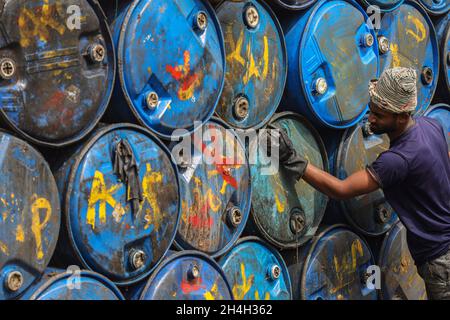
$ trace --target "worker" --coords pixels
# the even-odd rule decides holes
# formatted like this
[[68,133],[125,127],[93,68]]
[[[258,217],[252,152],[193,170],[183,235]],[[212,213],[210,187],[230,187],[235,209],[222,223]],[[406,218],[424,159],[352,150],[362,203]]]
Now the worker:
[[[428,299],[450,299],[450,155],[444,131],[436,120],[424,117],[412,117],[417,105],[417,75],[414,69],[407,68],[394,68],[385,70],[378,80],[372,80],[369,85],[370,111],[368,119],[371,131],[375,134],[387,134],[390,141],[390,148],[379,155],[377,159],[363,170],[354,173],[343,181],[317,168],[296,152],[285,130],[276,130],[278,139],[274,139],[271,143],[269,151],[278,148],[280,165],[296,180],[304,179],[307,183],[333,199],[344,200],[382,189],[386,199],[398,215],[407,230],[407,243],[420,275],[425,282]],[[271,125],[270,129],[279,129]],[[274,134],[269,134],[273,140]]]

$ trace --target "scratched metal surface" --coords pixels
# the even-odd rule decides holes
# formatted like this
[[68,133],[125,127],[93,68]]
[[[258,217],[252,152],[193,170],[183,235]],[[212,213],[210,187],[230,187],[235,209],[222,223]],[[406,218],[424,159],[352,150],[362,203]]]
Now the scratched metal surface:
[[[0,121],[32,142],[48,146],[58,146],[70,144],[81,139],[93,129],[106,109],[113,87],[115,69],[114,54],[111,37],[103,15],[97,3],[84,0],[39,0],[33,1],[18,0],[6,2],[0,19],[0,60],[7,58],[12,60],[16,66],[16,72],[9,81],[0,77]],[[72,25],[65,23],[71,19],[68,11],[73,4],[81,9],[81,20],[80,29],[69,30]],[[98,44],[104,47],[104,60],[100,62],[90,62],[89,57],[89,46]]]
[[125,300],[120,291],[114,284],[105,277],[93,272],[85,270],[80,270],[73,273],[69,273],[65,270],[49,268],[38,282],[34,283],[21,299],[24,300]]
[[427,110],[424,116],[432,118],[440,122],[441,125],[444,131],[444,135],[446,136],[449,150],[450,152],[450,106],[445,104],[435,104],[437,105],[430,106]]
[[[285,96],[281,104],[283,108],[302,113],[317,125],[340,129],[352,126],[362,118],[367,110],[368,94],[368,84],[370,80],[377,77],[379,73],[379,58],[375,33],[364,10],[354,1],[326,1],[322,0],[306,12],[287,16],[280,21],[285,33],[288,56],[288,75]],[[364,41],[366,36],[374,40],[372,46],[365,46]]]
[[[133,114],[140,123],[167,140],[172,134],[179,136],[187,133],[174,130],[181,129],[193,131],[195,121],[206,122],[213,114],[222,90],[225,76],[225,58],[223,38],[220,26],[214,11],[206,1],[198,0],[142,0],[134,2],[123,9],[111,26],[118,56],[118,79],[115,90],[116,103],[109,114],[114,114],[116,120],[130,119]],[[193,25],[198,13],[206,14],[207,24],[206,29],[202,32]],[[159,98],[153,108],[149,108],[146,97],[151,93],[156,93]]]
[[450,101],[450,12],[435,22],[436,32],[439,41],[440,67],[440,73],[439,78],[438,85],[434,99],[436,100],[440,100],[447,103]]
[[324,229],[317,234],[311,243],[297,251],[291,250],[282,253],[288,266],[291,278],[294,298],[305,300],[377,300],[377,293],[375,289],[369,289],[363,282],[368,267],[375,264],[373,256],[365,241],[346,227],[342,225],[335,225]]
[[290,10],[304,10],[312,5],[318,1],[316,0],[270,0],[271,5],[275,6],[279,6],[282,8]]
[[394,10],[400,6],[404,1],[405,0],[359,0],[363,5],[364,7],[377,6],[380,8],[380,12],[388,12]]
[[384,240],[382,247],[380,251],[378,265],[381,270],[381,293],[380,298],[386,300],[426,300],[427,295],[424,280],[418,275],[416,266],[408,248],[407,241],[407,232],[402,223],[398,222],[387,234]]
[[429,14],[433,15],[439,15],[444,14],[450,10],[450,2],[447,0],[418,0],[418,2],[422,4]]
[[[281,168],[272,174],[265,174],[270,172],[267,163],[266,155],[258,154],[255,165],[251,164],[252,183],[254,191],[252,197],[252,209],[248,227],[250,233],[255,233],[279,248],[298,247],[310,239],[315,233],[323,217],[328,201],[327,197],[310,186],[303,180],[296,182]],[[319,135],[312,126],[305,118],[293,113],[277,113],[270,123],[286,130],[296,150],[316,166],[321,169],[328,170],[328,161],[323,143]],[[303,230],[292,230],[291,225],[291,218],[300,212],[303,213],[305,224]],[[257,154],[252,150],[250,154]]]
[[[98,130],[82,147],[73,154],[57,172],[56,176],[63,201],[64,231],[55,255],[58,265],[66,261],[73,264],[80,264],[84,267],[104,275],[119,285],[124,285],[134,283],[149,275],[165,254],[173,242],[180,215],[180,195],[177,169],[167,148],[148,130],[134,125],[120,124],[108,126]],[[139,179],[142,189],[143,200],[138,213],[133,212],[131,202],[126,199],[127,189],[126,184],[119,180],[113,169],[114,150],[116,145],[121,139],[126,140],[131,146],[137,163]],[[139,250],[144,252],[145,258],[142,267],[132,267],[131,256]]]
[[[244,129],[261,127],[268,121],[278,107],[283,93],[287,72],[287,58],[283,33],[277,19],[271,9],[262,1],[251,1],[241,0],[239,1],[224,1],[216,10],[224,34],[227,69],[224,88],[216,110],[217,114],[231,126]],[[255,8],[259,16],[259,23],[254,27],[247,26],[245,19],[245,14],[249,7]],[[241,97],[247,99],[248,103],[247,111],[241,114],[235,111],[235,104]]]
[[[233,300],[232,292],[224,273],[216,262],[204,254],[196,251],[184,251],[179,253],[176,253],[165,259],[149,279],[145,287],[140,296],[140,300]],[[191,277],[190,274],[194,267],[198,272],[196,277]]]
[[[42,156],[33,148],[25,142],[7,133],[0,131],[0,284],[0,300],[14,298],[21,294],[35,279],[40,277],[47,266],[54,251],[58,237],[58,233],[60,226],[60,207],[56,184],[49,167]],[[9,274],[15,271],[22,273],[23,279],[23,286],[16,292],[10,291],[4,284]]]
[[[287,267],[281,256],[275,248],[255,237],[246,237],[240,239],[233,249],[218,261],[224,271],[228,281],[232,289],[233,295],[236,300],[292,300],[291,283]],[[278,273],[278,277],[272,276],[272,269],[276,266]]]
[[[435,30],[431,21],[425,11],[418,3],[411,1],[405,1],[404,4],[394,11],[384,15],[381,21],[381,27],[377,35],[387,38],[390,43],[388,52],[380,55],[381,70],[394,67],[410,67],[415,69],[417,73],[418,102],[416,112],[421,115],[430,104],[437,86],[439,70],[439,58],[438,47]],[[429,82],[425,81],[426,79],[422,77],[422,72],[427,71],[429,67],[430,73]]]
[[[220,120],[213,118],[202,127],[203,133],[203,140],[200,135],[197,141],[195,134],[191,136],[192,150],[190,159],[183,155],[189,164],[186,168],[179,168],[180,176],[182,211],[176,239],[176,243],[180,248],[198,250],[214,257],[219,256],[225,252],[237,241],[243,230],[249,215],[252,189],[250,175],[250,169],[244,146],[234,133],[225,130],[229,128]],[[241,221],[238,225],[231,224],[229,218],[233,208],[239,209],[241,216]],[[234,150],[233,154],[226,154],[227,150]],[[177,154],[176,149],[172,149],[172,153]],[[219,144],[222,139],[223,147]],[[216,138],[215,142],[210,142]]]
[[[334,154],[329,154],[332,164],[332,171],[335,176],[341,179],[345,179],[354,173],[361,170],[365,170],[366,166],[372,164],[377,158],[379,154],[389,149],[389,138],[385,135],[376,135],[370,134],[366,136],[364,132],[365,120],[354,127],[346,130],[340,142],[340,145],[336,147]],[[348,200],[340,201],[334,209],[341,210],[348,222],[359,231],[367,235],[379,235],[387,232],[398,219],[396,214],[386,200],[382,191],[378,190],[371,193],[353,198]],[[327,214],[332,214],[335,212],[331,212]]]

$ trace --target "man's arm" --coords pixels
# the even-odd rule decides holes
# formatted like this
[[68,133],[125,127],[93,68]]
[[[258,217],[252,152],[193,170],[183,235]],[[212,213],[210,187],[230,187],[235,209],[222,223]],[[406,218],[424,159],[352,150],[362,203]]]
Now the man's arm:
[[341,180],[333,176],[326,172],[319,169],[311,164],[308,164],[305,172],[303,178],[307,183],[331,198],[339,200],[343,200],[372,192],[378,189],[379,185],[372,175],[366,170],[362,170],[355,173],[350,176],[345,180]]

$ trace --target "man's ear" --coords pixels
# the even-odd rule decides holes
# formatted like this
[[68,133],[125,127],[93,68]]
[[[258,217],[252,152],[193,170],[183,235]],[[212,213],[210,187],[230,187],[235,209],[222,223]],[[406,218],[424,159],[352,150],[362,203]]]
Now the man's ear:
[[411,116],[411,114],[409,113],[400,113],[402,114],[398,114],[398,121],[403,124],[408,122],[408,121]]

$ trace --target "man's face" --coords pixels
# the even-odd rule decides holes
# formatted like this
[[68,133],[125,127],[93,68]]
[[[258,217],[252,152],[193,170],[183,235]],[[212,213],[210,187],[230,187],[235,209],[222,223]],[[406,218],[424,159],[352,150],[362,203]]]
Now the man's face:
[[387,134],[396,131],[398,128],[398,115],[384,110],[380,108],[371,101],[369,105],[370,111],[369,118],[368,118],[370,125],[370,130],[375,134]]

